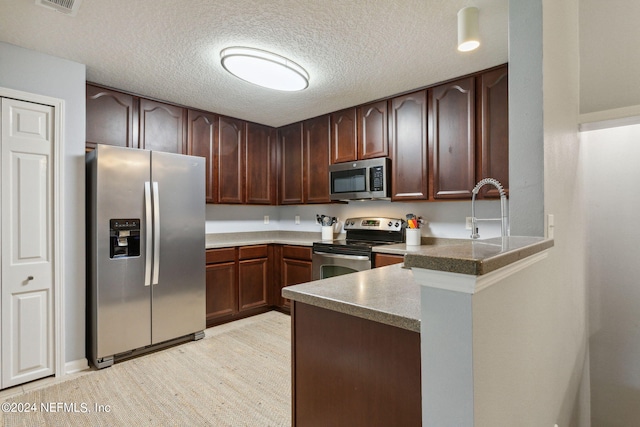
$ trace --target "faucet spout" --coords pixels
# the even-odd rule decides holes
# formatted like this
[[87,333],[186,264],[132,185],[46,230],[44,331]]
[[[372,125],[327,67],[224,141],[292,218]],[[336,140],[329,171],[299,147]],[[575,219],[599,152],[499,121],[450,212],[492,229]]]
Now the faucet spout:
[[[472,191],[471,215],[472,229],[472,233],[470,237],[473,239],[479,239],[477,221],[486,221],[501,220],[501,236],[505,237],[509,235],[508,216],[506,197],[506,193],[501,183],[497,180],[493,178],[485,178],[478,182]],[[501,218],[494,218],[478,219],[475,215],[475,200],[479,190],[487,184],[492,185],[498,189],[500,195],[501,209]]]

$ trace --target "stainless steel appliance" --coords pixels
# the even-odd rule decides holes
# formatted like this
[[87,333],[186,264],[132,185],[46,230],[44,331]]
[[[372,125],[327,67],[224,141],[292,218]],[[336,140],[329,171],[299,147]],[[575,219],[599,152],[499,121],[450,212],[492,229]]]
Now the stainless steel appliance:
[[88,324],[88,350],[92,363],[99,368],[109,366],[119,359],[183,340],[202,338],[205,326],[205,177],[204,158],[100,145],[87,156]]
[[331,200],[377,199],[389,199],[390,195],[389,172],[390,162],[389,158],[377,158],[373,159],[329,165],[330,195]]
[[400,219],[381,217],[361,217],[359,218],[349,218],[345,221],[344,228],[346,232],[346,239],[331,242],[323,241],[313,243],[312,268],[312,280],[317,280],[370,269],[372,268],[372,247],[379,245],[400,243],[404,242],[405,236],[404,220]]

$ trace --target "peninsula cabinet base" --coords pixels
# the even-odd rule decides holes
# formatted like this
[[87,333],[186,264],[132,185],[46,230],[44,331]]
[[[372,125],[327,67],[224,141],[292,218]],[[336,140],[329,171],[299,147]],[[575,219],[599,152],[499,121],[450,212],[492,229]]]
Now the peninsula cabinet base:
[[420,334],[407,330],[298,302],[293,300],[292,315],[292,393],[293,425],[301,427],[318,426],[402,426],[421,426]]

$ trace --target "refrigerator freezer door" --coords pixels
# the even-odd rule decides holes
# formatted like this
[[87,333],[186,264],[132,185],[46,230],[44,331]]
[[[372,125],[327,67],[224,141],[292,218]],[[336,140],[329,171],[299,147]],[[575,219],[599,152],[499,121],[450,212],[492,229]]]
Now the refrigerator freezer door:
[[204,330],[206,326],[205,313],[205,264],[205,171],[204,158],[179,155],[153,151],[151,155],[152,159],[152,182],[157,184],[154,203],[158,208],[160,227],[155,232],[155,238],[159,238],[159,256],[154,262],[155,269],[153,275],[158,277],[157,284],[151,285],[152,297],[152,343],[157,343]]
[[[147,239],[147,224],[145,208],[145,182],[150,181],[150,152],[146,151],[98,145],[88,166],[92,169],[89,180],[91,219],[89,240],[91,245],[92,263],[89,293],[91,308],[91,350],[94,363],[98,359],[149,345],[151,344],[151,319],[150,286],[145,286],[145,267],[148,249],[144,243]],[[138,256],[110,258],[110,219],[127,218],[140,219],[140,252]]]

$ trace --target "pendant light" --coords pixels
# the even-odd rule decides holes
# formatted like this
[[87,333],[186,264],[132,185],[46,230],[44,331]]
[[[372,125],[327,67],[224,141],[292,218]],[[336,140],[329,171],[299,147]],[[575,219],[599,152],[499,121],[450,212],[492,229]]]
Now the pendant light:
[[459,11],[457,15],[458,23],[458,50],[462,52],[472,51],[480,45],[479,30],[479,10],[475,7],[465,7]]
[[298,91],[307,88],[309,83],[309,75],[306,70],[291,60],[276,54],[262,50],[244,47],[230,47],[222,50],[220,54],[222,66],[230,73],[243,80],[267,88],[284,91]]

